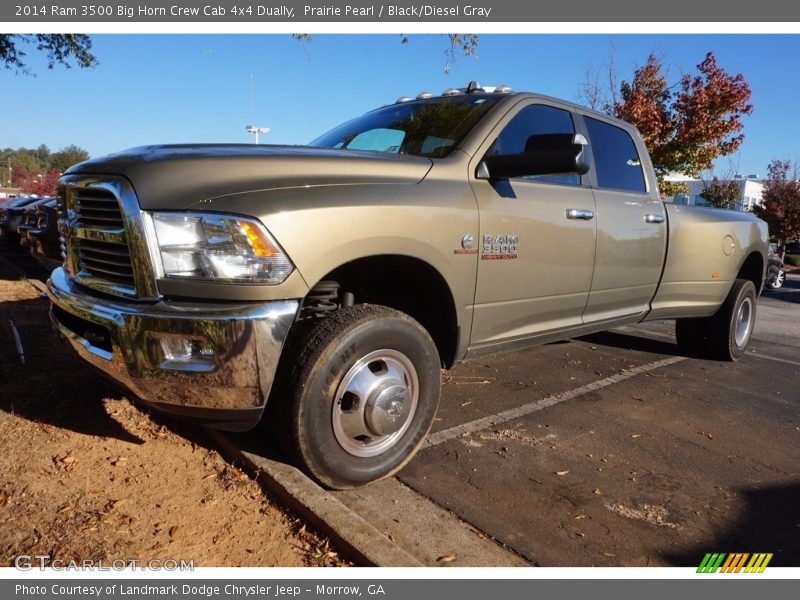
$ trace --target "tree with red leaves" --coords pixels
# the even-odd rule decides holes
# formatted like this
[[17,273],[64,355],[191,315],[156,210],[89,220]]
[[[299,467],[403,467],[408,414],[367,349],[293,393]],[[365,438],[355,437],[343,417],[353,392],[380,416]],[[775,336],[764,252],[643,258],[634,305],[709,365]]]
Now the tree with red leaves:
[[753,207],[753,212],[768,223],[771,236],[781,241],[781,245],[785,248],[786,241],[800,238],[800,183],[797,179],[797,168],[792,165],[791,161],[772,160],[768,168],[768,176],[762,194],[762,205]]
[[675,186],[663,181],[665,174],[676,172],[697,178],[702,171],[711,169],[716,158],[733,154],[744,140],[742,117],[752,113],[753,107],[749,102],[751,91],[742,74],[731,75],[717,65],[714,54],[710,52],[697,67],[698,75],[685,74],[675,86],[670,86],[661,72],[661,66],[655,55],[650,55],[646,64],[635,71],[632,80],[621,83],[621,99],[608,108],[614,115],[635,125],[641,133],[652,159],[657,174],[662,195],[673,195]]
[[61,176],[61,172],[56,169],[52,169],[44,171],[30,170],[24,167],[18,167],[14,170],[12,180],[13,184],[20,188],[23,194],[39,196],[55,196],[59,177]]

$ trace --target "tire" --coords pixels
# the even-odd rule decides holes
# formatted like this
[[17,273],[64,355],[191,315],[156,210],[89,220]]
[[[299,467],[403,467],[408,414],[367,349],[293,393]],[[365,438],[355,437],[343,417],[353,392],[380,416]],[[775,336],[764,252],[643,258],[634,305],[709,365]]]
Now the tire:
[[756,289],[752,281],[743,279],[736,279],[724,303],[717,313],[709,320],[707,332],[707,346],[711,357],[719,360],[732,361],[738,360],[744,353],[753,331],[756,314]]
[[765,284],[767,288],[775,290],[782,288],[785,282],[785,272],[783,269],[779,269],[774,280],[768,281]]
[[348,489],[365,485],[393,474],[410,460],[426,437],[438,406],[441,389],[440,359],[434,342],[420,324],[404,313],[382,306],[362,304],[339,310],[315,324],[300,342],[285,394],[275,401],[287,402],[280,427],[283,448],[310,476],[325,487],[336,489]]
[[685,319],[677,319],[675,325],[676,341],[682,353],[688,356],[701,358],[708,356],[707,341],[708,318],[689,318]]

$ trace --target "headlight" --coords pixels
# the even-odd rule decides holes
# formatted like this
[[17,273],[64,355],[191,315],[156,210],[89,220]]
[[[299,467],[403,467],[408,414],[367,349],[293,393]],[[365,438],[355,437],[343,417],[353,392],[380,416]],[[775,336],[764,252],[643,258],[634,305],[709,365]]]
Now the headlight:
[[281,283],[290,275],[294,268],[291,262],[274,239],[257,220],[231,215],[192,213],[151,213],[165,277],[169,277],[274,284]]

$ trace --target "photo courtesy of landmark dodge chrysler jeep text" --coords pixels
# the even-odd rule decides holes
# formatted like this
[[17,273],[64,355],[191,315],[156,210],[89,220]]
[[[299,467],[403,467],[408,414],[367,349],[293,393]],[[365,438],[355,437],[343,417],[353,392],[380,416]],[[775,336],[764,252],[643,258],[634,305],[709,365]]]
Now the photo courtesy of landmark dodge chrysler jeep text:
[[54,271],[48,284],[53,324],[78,354],[154,408],[223,429],[246,430],[265,418],[289,455],[316,480],[332,489],[360,486],[395,472],[412,457],[428,433],[440,398],[441,370],[475,355],[566,338],[651,319],[676,319],[679,346],[723,360],[737,360],[751,338],[767,257],[767,224],[745,213],[662,203],[653,168],[639,133],[629,124],[557,99],[470,84],[467,88],[405,98],[335,128],[307,146],[183,145],[141,147],[84,162],[70,169],[61,180],[59,196],[64,265]]

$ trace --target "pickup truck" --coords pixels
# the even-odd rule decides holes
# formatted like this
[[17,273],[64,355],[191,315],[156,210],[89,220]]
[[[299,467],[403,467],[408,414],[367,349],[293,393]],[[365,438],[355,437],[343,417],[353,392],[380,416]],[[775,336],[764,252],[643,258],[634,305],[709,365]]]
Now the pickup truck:
[[411,459],[429,432],[440,398],[441,370],[473,357],[656,319],[675,319],[679,349],[727,361],[741,357],[751,336],[766,267],[768,226],[750,214],[665,203],[660,199],[653,167],[639,133],[631,125],[562,100],[471,84],[466,88],[402,99],[343,124],[305,146],[213,145],[168,145],[139,147],[72,166],[59,183],[60,222],[65,262],[48,280],[53,325],[79,355],[152,407],[217,428],[242,431],[252,428],[264,417],[290,457],[315,480],[330,488],[354,488],[390,475]]

